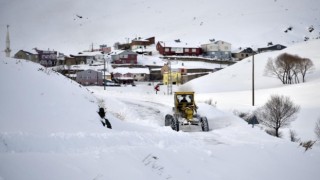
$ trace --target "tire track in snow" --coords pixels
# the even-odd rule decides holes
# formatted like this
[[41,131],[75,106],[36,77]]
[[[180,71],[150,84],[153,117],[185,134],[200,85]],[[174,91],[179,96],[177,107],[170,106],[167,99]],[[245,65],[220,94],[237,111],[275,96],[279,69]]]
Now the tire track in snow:
[[163,105],[150,102],[142,101],[137,102],[127,101],[122,101],[133,111],[137,113],[135,114],[139,117],[135,120],[137,124],[138,123],[143,123],[144,125],[157,126],[164,126],[164,113],[159,109],[167,108]]
[[[139,112],[140,119],[139,117],[138,122],[148,122],[145,124],[160,126],[164,126],[164,118],[166,113],[162,112],[161,110],[165,111],[166,110],[171,109],[167,107],[166,106],[159,103],[144,101],[138,101],[134,102],[130,101],[122,101],[135,111]],[[196,141],[200,141],[206,144],[212,145],[225,144],[217,140],[218,138],[211,132],[203,132],[201,131],[201,127],[192,127],[186,126],[184,127],[179,127],[182,131],[187,133],[187,135],[192,137],[192,139]]]

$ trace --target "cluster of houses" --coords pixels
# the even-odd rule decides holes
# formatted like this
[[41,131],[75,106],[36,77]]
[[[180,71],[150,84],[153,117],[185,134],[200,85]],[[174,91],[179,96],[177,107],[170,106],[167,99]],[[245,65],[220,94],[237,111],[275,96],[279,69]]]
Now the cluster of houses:
[[[195,56],[207,59],[226,61],[234,61],[241,60],[254,54],[269,51],[280,50],[286,48],[285,46],[278,44],[274,45],[270,44],[268,47],[258,48],[257,52],[250,48],[239,49],[236,53],[231,51],[231,43],[223,41],[216,41],[212,38],[208,43],[197,45],[190,43],[184,42],[179,39],[171,41],[155,41],[155,37],[145,38],[133,38],[129,44],[129,38],[127,43],[115,43],[113,49],[105,45],[100,45],[98,49],[91,48],[93,49],[73,54],[68,55],[52,50],[42,50],[35,48],[30,51],[20,50],[13,56],[18,59],[24,59],[39,63],[46,67],[52,67],[63,66],[62,73],[84,85],[101,85],[104,83],[111,81],[115,81],[119,83],[132,84],[136,81],[144,81],[155,80],[155,77],[159,77],[159,75],[154,75],[150,66],[143,66],[138,64],[138,55],[141,54],[147,56],[151,56],[155,53],[160,54],[160,57],[169,57],[173,56],[186,57]],[[174,77],[178,83],[186,73],[179,70],[179,72],[173,71],[170,73],[175,73]],[[165,76],[169,79],[167,72],[159,72],[163,78],[163,82],[166,82]],[[105,62],[112,66],[112,71],[108,71],[105,67]],[[86,68],[72,68],[75,67],[80,67],[87,64]],[[105,68],[100,68],[102,64]]]

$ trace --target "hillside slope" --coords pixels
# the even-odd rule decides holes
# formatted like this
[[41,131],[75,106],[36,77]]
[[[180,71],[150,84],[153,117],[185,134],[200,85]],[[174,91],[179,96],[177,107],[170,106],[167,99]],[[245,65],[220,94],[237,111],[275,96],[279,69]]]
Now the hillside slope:
[[[315,139],[314,129],[316,121],[320,118],[320,114],[318,110],[320,107],[320,102],[316,100],[320,98],[320,94],[318,90],[320,87],[320,57],[318,51],[320,44],[320,40],[311,41],[300,43],[289,47],[281,51],[262,53],[255,56],[255,106],[252,105],[252,57],[247,58],[238,63],[217,72],[191,81],[182,86],[181,89],[190,89],[200,94],[197,96],[204,101],[210,99],[214,102],[216,102],[218,108],[228,111],[235,111],[250,112],[266,103],[270,96],[274,94],[289,96],[295,104],[299,105],[301,108],[296,120],[283,132],[285,137],[290,133],[286,131],[293,128],[303,140]],[[314,62],[314,69],[307,74],[305,83],[287,85],[283,85],[280,80],[274,77],[269,77],[264,75],[264,71],[268,58],[274,58],[280,54],[285,53],[296,54],[302,57],[309,58]]]
[[[222,71],[219,71],[211,74],[191,81],[185,84],[184,86],[192,88],[195,91],[199,93],[210,93],[221,92],[236,91],[251,90],[252,86],[252,57],[249,57],[231,66],[226,68]],[[313,41],[305,42],[294,45],[280,51],[268,52],[262,53],[254,56],[255,72],[255,89],[262,89],[278,87],[283,87],[287,85],[282,85],[281,81],[274,77],[266,76],[264,72],[267,62],[269,58],[276,58],[279,54],[286,53],[297,55],[301,57],[308,58],[312,60],[314,64],[315,69],[311,72],[307,74],[306,79],[307,82],[319,81],[320,77],[320,58],[318,54],[318,48],[320,45],[320,40],[315,40]]]

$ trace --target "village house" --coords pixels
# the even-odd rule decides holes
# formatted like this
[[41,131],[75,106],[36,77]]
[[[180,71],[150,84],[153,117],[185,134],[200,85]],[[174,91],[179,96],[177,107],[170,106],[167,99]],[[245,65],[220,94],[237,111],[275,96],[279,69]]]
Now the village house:
[[111,59],[114,64],[137,64],[137,53],[134,52],[130,50],[117,50],[111,53]]
[[251,48],[247,48],[245,49],[240,49],[236,52],[234,52],[232,53],[232,57],[236,59],[237,60],[241,60],[248,57],[254,55],[252,54],[256,54],[256,52]]
[[205,56],[209,57],[213,59],[226,60],[231,60],[231,44],[227,42],[223,41],[211,41],[210,43],[204,44],[201,45],[202,50]]
[[113,72],[113,78],[117,80],[119,82],[123,84],[131,84],[135,81],[148,81],[149,79],[150,72],[149,68],[133,68],[123,67],[120,67],[113,69],[112,74]]
[[67,65],[68,66],[81,64],[81,61],[76,61],[76,58],[75,57],[67,56],[65,58],[65,65]]
[[165,56],[169,55],[173,55],[192,56],[200,56],[198,55],[202,54],[202,50],[199,46],[183,42],[182,43],[179,39],[174,41],[169,41],[163,42],[165,41],[159,41],[156,46],[156,48],[159,52],[160,54]]
[[140,38],[136,38],[132,40],[131,45],[131,50],[132,50],[137,53],[140,54],[152,55],[152,49],[150,47],[155,44],[155,37],[145,38],[138,37]]
[[101,51],[96,51],[92,52],[81,52],[75,55],[69,55],[74,58],[75,58],[75,61],[74,62],[78,64],[87,64],[91,65],[95,63],[96,62],[103,61],[104,55]]
[[23,59],[38,63],[39,63],[38,53],[34,51],[34,52],[27,51],[23,50],[19,50],[14,56],[14,58],[19,59]]
[[97,51],[100,51],[104,53],[105,54],[107,54],[111,52],[111,47],[109,47],[105,44],[101,45],[100,44],[100,49]]
[[58,52],[53,50],[40,50],[36,48],[35,49],[35,50],[38,54],[39,63],[43,66],[46,67],[52,67],[57,65],[57,58]]
[[56,65],[65,65],[65,57],[66,57],[63,53],[59,53],[58,51],[57,57],[57,61]]
[[280,44],[275,44],[277,45],[273,45],[266,47],[262,48],[258,48],[258,53],[267,52],[272,51],[281,50],[286,48],[287,47]]
[[137,49],[142,48],[146,49],[148,45],[149,46],[153,44],[155,44],[155,37],[145,38],[138,37],[140,38],[136,38],[131,41],[131,50],[133,50]]
[[163,83],[164,85],[168,85],[169,81],[170,80],[172,84],[182,84],[181,71],[180,69],[171,69],[170,73],[169,71],[164,72],[163,75]]
[[93,70],[90,69],[82,71],[76,73],[76,80],[79,84],[86,85],[103,85],[103,74],[100,72]]

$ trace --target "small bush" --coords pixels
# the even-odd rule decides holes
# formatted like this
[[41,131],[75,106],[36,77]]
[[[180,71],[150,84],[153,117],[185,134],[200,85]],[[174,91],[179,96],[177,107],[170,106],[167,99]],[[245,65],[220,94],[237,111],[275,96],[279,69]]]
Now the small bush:
[[311,150],[316,141],[309,140],[309,141],[299,143],[301,144],[299,145],[305,148],[305,151],[309,150],[310,148]]
[[232,112],[234,113],[233,114],[243,119],[247,122],[249,121],[253,114],[252,114],[249,112],[240,112],[236,110]]
[[300,142],[300,138],[297,138],[297,134],[296,131],[292,130],[289,131],[290,135],[290,140],[293,142]]

